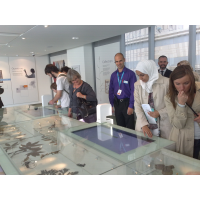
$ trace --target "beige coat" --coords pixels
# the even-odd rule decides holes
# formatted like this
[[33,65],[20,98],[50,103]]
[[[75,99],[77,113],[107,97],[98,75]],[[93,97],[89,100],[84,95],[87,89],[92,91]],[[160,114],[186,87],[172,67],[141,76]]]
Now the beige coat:
[[[154,83],[152,88],[153,90],[153,95],[155,110],[159,111],[160,116],[158,119],[157,123],[159,128],[161,132],[161,137],[167,139],[168,139],[169,135],[170,132],[172,127],[169,121],[169,119],[164,101],[164,98],[168,91],[169,85],[169,79],[159,74],[159,76],[158,80]],[[145,114],[141,106],[143,104],[148,104],[148,99],[149,95],[142,87],[139,80],[135,83],[135,87],[134,96],[135,101],[134,105],[137,118],[135,131],[142,131],[142,127],[149,124],[148,123]]]
[[[194,137],[194,115],[192,111],[188,106],[184,107],[176,106],[175,110],[168,96],[165,97],[165,102],[171,124],[173,125],[172,129],[170,133],[169,139],[176,142],[176,152],[192,157],[193,157]],[[196,81],[196,87],[197,91],[194,100],[192,107],[195,112],[200,113],[200,83]]]

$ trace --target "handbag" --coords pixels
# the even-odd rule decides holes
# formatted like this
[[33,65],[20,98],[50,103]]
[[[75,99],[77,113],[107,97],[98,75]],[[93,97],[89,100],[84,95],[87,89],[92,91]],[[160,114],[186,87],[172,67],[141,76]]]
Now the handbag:
[[[85,99],[81,98],[77,98],[77,110],[78,110],[80,114],[83,119],[86,118],[91,115],[96,113],[96,111],[97,101],[88,101]],[[81,93],[82,87],[84,83],[83,83],[81,87],[80,91]]]

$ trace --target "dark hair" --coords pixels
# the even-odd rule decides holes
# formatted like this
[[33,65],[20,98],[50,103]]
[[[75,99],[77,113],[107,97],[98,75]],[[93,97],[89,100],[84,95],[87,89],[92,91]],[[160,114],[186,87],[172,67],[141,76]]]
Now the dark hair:
[[57,89],[57,84],[55,82],[50,85],[50,89],[58,90]]
[[162,55],[158,58],[158,62],[160,58],[166,58],[168,60],[167,56],[163,55]]
[[35,71],[32,67],[30,71],[33,73],[35,73]]
[[53,64],[50,64],[46,65],[44,72],[45,70],[45,74],[49,73],[50,75],[51,73],[52,72],[58,73],[59,71],[59,69],[55,66]]
[[118,56],[117,55],[121,55],[124,59],[124,55],[121,53],[117,53],[117,54],[116,53],[114,57]]
[[171,74],[169,80],[169,90],[167,95],[169,96],[170,100],[172,103],[174,108],[176,108],[175,99],[178,94],[178,93],[174,85],[174,81],[183,77],[187,75],[189,76],[191,83],[191,87],[189,93],[189,99],[188,103],[191,107],[194,100],[194,93],[196,93],[195,78],[190,66],[188,65],[183,65],[176,67],[172,73]]
[[62,67],[60,71],[63,72],[69,73],[68,72],[68,71],[70,68],[66,66],[65,66],[63,67]]

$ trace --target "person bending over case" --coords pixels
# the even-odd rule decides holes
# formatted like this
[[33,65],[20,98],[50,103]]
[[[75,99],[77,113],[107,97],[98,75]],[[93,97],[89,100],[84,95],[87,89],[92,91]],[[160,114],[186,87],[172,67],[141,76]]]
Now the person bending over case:
[[165,98],[165,102],[169,117],[172,125],[172,129],[170,133],[169,139],[176,142],[176,152],[198,159],[200,148],[200,82],[196,82],[192,71],[189,65],[183,65],[175,68],[170,77],[169,87],[169,91]]
[[[158,73],[157,66],[153,60],[148,60],[144,61],[140,61],[136,67],[135,71],[138,76],[140,80],[135,83],[135,90],[134,95],[135,99],[135,103],[134,105],[137,118],[136,125],[136,130],[142,132],[149,137],[151,137],[154,135],[159,136],[159,135],[163,138],[168,139],[170,131],[172,127],[170,123],[166,108],[164,101],[164,98],[167,93],[169,85],[169,79],[164,77]],[[151,108],[152,112],[147,113],[152,117],[157,119],[156,124],[150,124],[147,119],[142,107],[142,104],[149,104]]]

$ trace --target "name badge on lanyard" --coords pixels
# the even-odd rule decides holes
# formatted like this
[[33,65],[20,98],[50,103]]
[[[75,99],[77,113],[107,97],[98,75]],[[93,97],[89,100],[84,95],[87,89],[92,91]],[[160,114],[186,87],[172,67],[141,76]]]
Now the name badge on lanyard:
[[121,95],[122,91],[120,88],[120,87],[124,73],[123,71],[120,81],[119,78],[119,73],[117,72],[118,81],[119,87],[119,91],[118,89],[117,95]]

